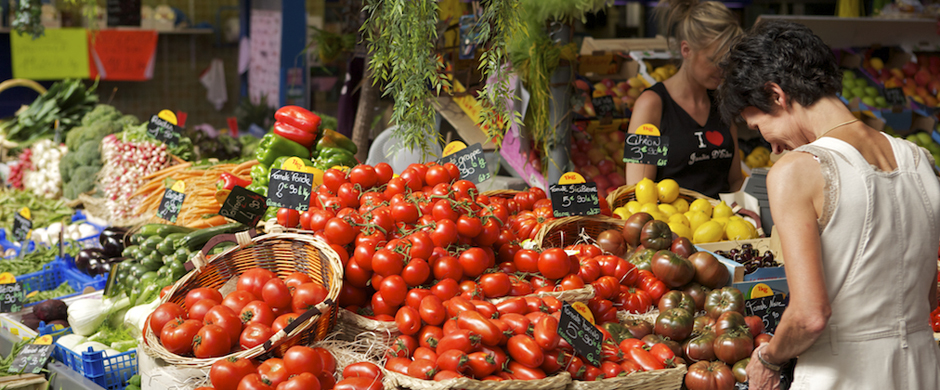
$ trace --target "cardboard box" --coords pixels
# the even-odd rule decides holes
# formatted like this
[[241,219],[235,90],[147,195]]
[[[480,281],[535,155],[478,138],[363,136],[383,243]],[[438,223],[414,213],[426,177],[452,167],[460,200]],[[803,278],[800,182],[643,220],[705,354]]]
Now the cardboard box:
[[654,53],[668,53],[668,44],[665,38],[660,35],[655,38],[605,39],[596,39],[589,37],[584,38],[580,51],[578,72],[593,81],[605,78],[626,79],[639,74],[642,64],[630,56],[630,52],[636,52],[649,54]]

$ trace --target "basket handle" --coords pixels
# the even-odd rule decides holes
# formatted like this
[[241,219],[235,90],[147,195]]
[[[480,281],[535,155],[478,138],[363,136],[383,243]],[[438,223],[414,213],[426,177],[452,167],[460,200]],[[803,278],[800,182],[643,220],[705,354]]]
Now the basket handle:
[[745,209],[738,205],[735,201],[731,206],[734,212],[745,216],[749,217],[755,221],[755,227],[757,231],[759,237],[765,237],[765,234],[762,228],[761,220],[759,216],[756,212],[749,210]]
[[255,228],[232,234],[222,234],[212,237],[205,246],[184,264],[185,269],[189,271],[196,269],[200,270],[208,265],[209,253],[213,248],[224,242],[233,242],[237,244],[237,248],[241,249],[251,244],[253,238],[258,234]]
[[264,350],[268,351],[278,342],[284,338],[296,328],[314,316],[322,314],[320,307],[329,307],[333,305],[332,299],[327,298],[322,302],[306,311],[293,321],[273,335],[264,344]]

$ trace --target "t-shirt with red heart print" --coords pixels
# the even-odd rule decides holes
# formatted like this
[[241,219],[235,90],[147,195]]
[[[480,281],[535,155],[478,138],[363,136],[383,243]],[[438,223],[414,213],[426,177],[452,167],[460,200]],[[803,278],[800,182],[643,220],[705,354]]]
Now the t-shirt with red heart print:
[[658,94],[662,101],[662,116],[659,128],[662,135],[668,137],[669,145],[666,165],[657,168],[656,182],[666,178],[671,178],[677,182],[680,187],[699,192],[710,197],[717,198],[719,193],[729,192],[730,188],[728,177],[733,159],[734,145],[729,126],[722,122],[713,97],[710,111],[706,124],[702,127],[680,106],[670,96],[664,84],[658,83],[648,89]]

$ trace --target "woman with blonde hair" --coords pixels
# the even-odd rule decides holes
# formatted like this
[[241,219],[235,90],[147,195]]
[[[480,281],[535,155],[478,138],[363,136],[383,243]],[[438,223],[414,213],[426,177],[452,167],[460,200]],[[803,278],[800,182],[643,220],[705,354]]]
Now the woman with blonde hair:
[[663,0],[655,10],[660,31],[669,39],[670,47],[681,55],[682,63],[674,76],[649,88],[639,96],[634,106],[628,133],[634,133],[642,124],[653,124],[668,140],[667,165],[660,167],[653,165],[628,163],[626,169],[626,184],[631,185],[645,178],[657,181],[668,178],[675,180],[680,187],[697,191],[714,198],[720,193],[738,191],[743,181],[737,142],[737,129],[721,121],[712,93],[721,82],[721,74],[717,65],[734,39],[743,32],[736,18],[726,6],[720,2],[691,0]]

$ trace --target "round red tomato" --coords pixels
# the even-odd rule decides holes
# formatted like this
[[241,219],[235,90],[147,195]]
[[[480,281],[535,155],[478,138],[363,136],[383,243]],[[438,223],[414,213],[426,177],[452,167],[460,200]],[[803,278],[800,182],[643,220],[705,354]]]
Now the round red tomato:
[[160,335],[165,324],[177,318],[186,318],[187,314],[177,303],[168,302],[160,305],[149,317],[149,324],[151,329],[155,334]]
[[241,291],[246,291],[257,297],[261,297],[262,290],[265,283],[269,280],[277,276],[272,272],[263,268],[252,268],[239,276],[236,287],[236,290]]
[[281,330],[285,328],[294,321],[301,315],[297,313],[288,313],[278,316],[273,322],[271,328],[272,332],[276,333]]
[[256,373],[252,373],[242,378],[238,385],[237,390],[274,390],[274,387],[271,386],[263,381],[260,375]]
[[378,249],[372,257],[371,265],[373,271],[380,275],[385,276],[400,274],[404,268],[404,258],[399,254],[388,249]]
[[196,288],[187,293],[184,301],[185,307],[192,308],[195,303],[203,299],[209,299],[214,301],[218,304],[221,304],[223,298],[221,294],[218,290],[210,288]]
[[304,373],[319,374],[323,369],[323,363],[319,353],[312,348],[298,345],[290,348],[285,352],[283,358],[286,369],[289,375],[297,375]]
[[243,325],[237,314],[226,306],[222,305],[217,305],[208,311],[204,318],[204,323],[207,325],[216,325],[224,329],[229,336],[230,343],[234,345],[239,338],[242,330]]
[[402,306],[397,312],[395,318],[395,323],[401,332],[406,335],[414,335],[421,329],[421,318],[417,310],[408,306]]
[[285,308],[290,306],[291,302],[291,293],[288,287],[284,281],[276,277],[267,281],[263,287],[261,296],[265,303],[266,303],[273,308]]
[[219,360],[213,363],[209,373],[209,377],[213,386],[217,390],[236,390],[241,379],[248,375],[255,373],[256,369],[254,365],[249,359],[230,357],[228,358]]
[[247,324],[255,322],[263,324],[269,327],[271,326],[274,320],[274,315],[272,309],[263,301],[256,300],[249,303],[245,306],[239,314],[239,317],[244,324]]
[[484,271],[492,266],[485,251],[480,248],[474,247],[466,250],[457,258],[461,266],[464,275],[471,278],[475,278],[483,274]]
[[320,357],[323,369],[323,372],[327,373],[331,376],[336,370],[337,362],[335,358],[331,352],[321,347],[314,348]]
[[199,321],[203,321],[206,313],[212,308],[219,304],[215,301],[210,299],[204,299],[199,301],[198,301],[191,306],[188,314],[188,318],[193,319]]
[[276,388],[279,384],[285,381],[289,378],[290,374],[287,371],[283,359],[277,358],[270,358],[261,363],[258,367],[258,373],[263,381],[267,381],[271,386]]
[[409,287],[414,287],[425,284],[431,276],[431,269],[427,261],[421,258],[413,258],[405,267],[402,272],[401,276]]
[[193,339],[202,327],[203,325],[201,321],[193,320],[183,320],[178,318],[165,324],[160,337],[161,342],[166,349],[170,352],[177,355],[185,355],[192,352],[192,345]]
[[505,273],[500,272],[498,273],[492,273],[481,276],[479,284],[483,291],[485,298],[495,298],[504,296],[508,294],[511,288],[510,276]]
[[217,325],[204,325],[193,339],[193,351],[196,358],[209,358],[227,355],[231,348],[231,343],[230,338],[226,330]]
[[402,276],[398,275],[390,275],[383,278],[377,287],[378,292],[381,293],[386,302],[392,305],[401,305],[405,300],[408,289],[408,285]]
[[300,211],[288,208],[280,208],[277,213],[277,223],[283,226],[290,228],[294,228],[299,225]]
[[430,325],[440,326],[446,318],[446,309],[444,308],[443,301],[438,297],[434,295],[428,295],[421,300],[418,309],[419,314],[422,321]]
[[433,262],[433,272],[435,278],[442,281],[450,279],[456,281],[463,278],[464,272],[461,264],[456,257],[448,256],[442,256]]
[[296,288],[292,299],[291,308],[293,312],[301,314],[314,307],[324,301],[328,294],[328,290],[320,284],[316,283],[305,283]]
[[254,322],[246,325],[241,333],[239,341],[241,348],[246,350],[262,344],[268,340],[269,340],[273,333],[270,327],[261,323]]
[[569,273],[570,267],[570,261],[566,252],[560,248],[552,248],[542,252],[539,256],[538,263],[538,271],[547,278],[552,279],[560,279]]
[[277,386],[275,390],[321,390],[321,383],[317,376],[308,372],[307,372],[292,376],[291,377]]
[[735,379],[731,370],[728,366],[720,361],[709,362],[707,361],[700,361],[689,366],[688,371],[685,377],[685,383],[689,390],[733,389],[735,384]]
[[350,377],[342,380],[336,383],[332,390],[383,390],[384,386],[382,381],[368,378],[356,377]]

